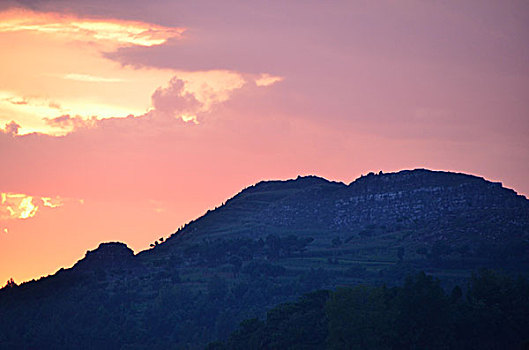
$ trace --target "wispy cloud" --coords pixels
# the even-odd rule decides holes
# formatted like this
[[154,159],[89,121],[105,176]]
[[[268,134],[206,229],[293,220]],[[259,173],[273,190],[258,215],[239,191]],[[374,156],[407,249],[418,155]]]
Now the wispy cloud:
[[81,100],[74,99],[62,100],[58,102],[45,97],[29,97],[21,95],[8,91],[0,91],[0,129],[4,123],[4,132],[15,135],[24,135],[34,132],[38,132],[56,136],[61,136],[73,130],[73,126],[87,126],[92,124],[94,117],[100,118],[117,117],[126,117],[132,113],[141,114],[144,110],[122,106],[99,102],[85,103]]
[[15,9],[3,13],[0,17],[0,32],[20,32],[20,31],[49,34],[56,36],[65,36],[72,40],[110,44],[115,47],[132,46],[152,46],[164,44],[168,39],[181,36],[185,29],[166,27],[137,21],[89,19],[72,16],[61,15],[54,13],[39,13],[27,10]]
[[269,74],[265,73],[259,76],[255,81],[256,85],[259,86],[269,86],[274,84],[283,80],[285,78],[278,76],[273,76]]
[[71,73],[63,76],[64,79],[77,81],[90,82],[98,82],[96,83],[105,82],[111,83],[116,82],[122,82],[126,80],[119,78],[112,78],[96,76],[88,74],[81,74]]
[[58,196],[51,197],[47,196],[35,196],[21,193],[1,192],[0,195],[0,220],[5,220],[28,219],[33,217],[38,213],[39,209],[45,207],[53,209],[64,206],[68,202],[82,202],[73,200],[70,198],[65,198]]

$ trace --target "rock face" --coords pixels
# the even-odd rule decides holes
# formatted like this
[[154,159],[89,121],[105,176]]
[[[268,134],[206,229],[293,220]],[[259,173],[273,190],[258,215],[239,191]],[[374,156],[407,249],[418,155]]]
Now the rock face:
[[[309,187],[304,192],[285,197],[258,213],[260,220],[288,228],[306,227],[308,222],[313,227],[334,231],[339,235],[348,235],[374,226],[382,228],[403,227],[422,225],[430,226],[433,221],[445,225],[452,226],[449,221],[459,218],[464,218],[465,224],[474,223],[479,220],[494,222],[494,227],[504,232],[511,230],[518,231],[517,226],[525,226],[528,221],[529,203],[523,196],[519,196],[513,191],[502,187],[500,183],[493,183],[474,176],[424,170],[415,170],[391,174],[371,175],[359,178],[348,186],[337,186],[333,184]],[[501,222],[505,225],[500,228],[497,222]]]
[[407,240],[432,244],[437,241],[448,241],[452,244],[461,245],[491,244],[512,239],[529,240],[529,201],[512,190],[502,187],[501,183],[489,182],[482,178],[464,174],[418,169],[378,175],[371,173],[358,179],[347,185],[312,176],[299,178],[295,180],[262,182],[244,190],[215,211],[209,213],[191,224],[168,241],[168,246],[180,241],[208,238],[213,239],[228,234],[235,237],[263,238],[270,234],[285,235],[309,235],[321,243],[337,237],[346,242],[408,230]]
[[81,270],[102,268],[100,269],[114,269],[118,268],[129,267],[133,261],[134,253],[126,244],[118,242],[109,242],[107,243],[101,243],[97,249],[91,251],[87,251],[85,257],[76,264],[75,267]]

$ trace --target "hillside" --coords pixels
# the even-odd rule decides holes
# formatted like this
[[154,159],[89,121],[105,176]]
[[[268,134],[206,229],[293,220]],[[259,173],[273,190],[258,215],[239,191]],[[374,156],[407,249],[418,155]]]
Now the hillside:
[[417,169],[395,173],[364,176],[347,185],[312,176],[285,181],[264,181],[245,189],[221,206],[184,226],[167,239],[136,255],[122,243],[105,243],[77,263],[73,268],[59,271],[55,275],[15,287],[4,288],[0,293],[0,346],[12,346],[22,339],[23,348],[46,345],[55,348],[168,348],[196,348],[214,339],[224,339],[242,319],[264,315],[266,309],[316,289],[363,283],[397,285],[407,275],[421,270],[438,277],[446,288],[463,283],[472,271],[484,267],[502,269],[512,272],[525,272],[529,266],[529,200],[500,185],[471,175]]
[[216,341],[207,346],[207,350],[278,349],[344,349],[395,350],[422,349],[437,350],[526,349],[529,344],[529,280],[521,278],[514,279],[497,272],[483,270],[469,278],[466,296],[457,285],[450,292],[442,289],[438,280],[422,273],[408,277],[402,285],[395,287],[358,285],[353,287],[341,287],[331,291],[321,290],[305,294],[295,302],[283,303],[268,311],[265,319],[247,319],[224,342]]
[[[469,175],[419,169],[395,173],[364,176],[347,185],[315,177],[300,177],[295,180],[262,182],[242,191],[219,208],[190,223],[154,249],[138,255],[144,261],[167,259],[171,256],[198,263],[199,257],[189,253],[195,247],[238,239],[257,241],[277,238],[286,240],[293,235],[299,240],[312,240],[303,248],[303,252],[278,246],[276,259],[294,267],[321,267],[321,258],[331,258],[334,263],[333,269],[359,265],[371,271],[379,272],[399,262],[405,262],[421,269],[453,269],[465,274],[464,270],[487,266],[509,266],[516,269],[527,259],[529,248],[529,200],[502,185]],[[232,249],[225,251],[223,257],[249,255]],[[263,252],[250,245],[248,251],[272,260]],[[202,259],[207,264],[207,256]]]

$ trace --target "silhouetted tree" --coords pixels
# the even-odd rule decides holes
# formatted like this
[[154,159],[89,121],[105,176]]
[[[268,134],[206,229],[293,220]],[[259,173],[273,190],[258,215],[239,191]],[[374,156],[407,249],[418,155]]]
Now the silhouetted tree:
[[17,285],[14,280],[13,278],[10,278],[7,282],[5,286],[3,287],[6,288],[12,288],[17,287]]

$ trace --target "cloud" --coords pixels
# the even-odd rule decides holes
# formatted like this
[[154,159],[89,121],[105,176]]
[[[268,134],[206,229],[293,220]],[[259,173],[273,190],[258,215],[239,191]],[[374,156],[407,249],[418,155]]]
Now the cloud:
[[[0,127],[13,120],[19,125],[18,136],[36,132],[62,136],[71,131],[73,124],[79,124],[79,119],[91,120],[94,116],[100,119],[114,117],[126,117],[131,114],[142,115],[150,108],[151,93],[175,74],[174,70],[154,69],[138,69],[111,61],[103,56],[103,52],[110,52],[122,47],[151,47],[165,44],[169,39],[180,39],[184,29],[176,26],[164,26],[148,22],[95,16],[74,15],[71,11],[62,14],[55,12],[40,12],[17,8],[0,12],[0,47],[10,47],[2,55],[0,74],[2,78],[2,88],[0,92]],[[63,114],[72,116],[68,121],[62,119]]]
[[283,80],[284,78],[282,77],[269,75],[271,74],[261,74],[255,81],[256,85],[258,86],[262,86],[264,87],[272,85]]
[[0,229],[4,234],[8,234],[11,231],[9,227],[16,226],[17,222],[29,220],[36,216],[40,216],[48,210],[55,210],[63,206],[68,203],[78,203],[82,204],[82,202],[58,196],[50,197],[45,196],[41,197],[22,193],[4,192],[0,192]]
[[221,103],[230,99],[233,92],[245,86],[251,78],[236,71],[220,70],[209,70],[207,71],[180,71],[176,72],[176,78],[185,82],[184,88],[184,92],[193,94],[197,100],[203,104],[202,109],[204,111],[210,109],[212,105]]
[[46,123],[53,128],[60,129],[63,133],[67,133],[72,131],[75,129],[85,127],[92,127],[96,125],[97,118],[93,117],[89,119],[87,119],[77,116],[72,117],[68,114],[62,115],[58,117],[52,118],[44,118]]
[[[164,86],[157,88],[151,97],[152,108],[147,115],[161,117],[179,118],[185,122],[199,123],[199,116],[207,114],[216,106],[229,101],[235,91],[239,90],[247,86],[248,81],[255,80],[253,76],[244,76],[236,72],[212,70],[214,71],[183,72],[179,72]],[[275,81],[267,83],[270,85],[282,78],[277,77],[266,77]]]
[[[12,135],[23,135],[35,132],[39,132],[57,136],[62,136],[78,127],[86,127],[93,126],[96,115],[109,116],[115,115],[118,116],[126,116],[125,111],[115,107],[96,104],[86,104],[84,105],[79,102],[66,101],[63,105],[47,98],[21,96],[5,91],[0,91],[0,123],[2,120],[5,124],[4,129],[0,131]],[[71,116],[71,111],[83,111],[86,115],[79,115]],[[15,120],[3,119],[11,116],[17,119]]]
[[96,19],[82,18],[70,15],[62,15],[55,13],[41,13],[28,10],[14,9],[0,13],[0,33],[17,32],[32,32],[38,34],[43,34],[66,37],[70,40],[101,44],[114,48],[132,46],[142,46],[146,47],[164,44],[170,38],[180,37],[185,29],[168,27],[137,21],[131,21],[112,19]]
[[153,110],[149,113],[157,117],[172,118],[180,118],[185,121],[196,121],[196,114],[203,108],[204,104],[197,100],[193,94],[185,91],[185,82],[177,77],[175,77],[170,80],[167,87],[160,87],[152,94],[152,100]]
[[4,128],[4,133],[15,136],[16,134],[17,136],[20,127],[21,126],[14,121],[12,121],[8,123],[7,122]]
[[[94,118],[101,119],[112,117],[119,117],[124,118],[132,114],[141,115],[151,106],[147,97],[144,107],[133,105],[136,100],[128,105],[114,102],[112,98],[106,99],[108,95],[102,94],[102,98],[90,94],[84,101],[81,97],[59,99],[60,97],[51,100],[45,97],[28,97],[5,91],[0,91],[0,125],[6,125],[14,120],[18,127],[18,135],[23,135],[35,132],[58,136],[62,136],[74,129],[71,127],[89,126],[93,124]],[[130,88],[119,87],[115,90],[122,91],[124,97]],[[124,98],[116,95],[116,99]],[[151,96],[147,92],[146,96]],[[92,93],[88,90],[87,94]]]
[[43,205],[47,207],[54,208],[61,207],[63,204],[64,206],[64,199],[63,199],[59,197],[52,198],[50,197],[41,197],[42,202],[43,200]]
[[27,105],[28,103],[29,102],[25,99],[18,99],[12,98],[10,99],[4,99],[7,101],[15,105]]
[[94,126],[94,121],[112,118],[126,118],[130,116],[171,117],[189,123],[198,124],[201,115],[209,112],[212,107],[228,100],[233,92],[254,78],[235,71],[219,70],[195,71],[181,71],[172,69],[140,68],[124,65],[109,59],[103,54],[125,47],[139,47],[145,49],[181,40],[184,28],[158,25],[153,23],[95,16],[87,16],[15,9],[0,13],[0,46],[14,43],[13,49],[6,52],[6,62],[0,69],[0,73],[8,78],[4,80],[5,90],[0,91],[0,122],[6,123],[13,119],[19,126],[18,135],[25,135],[35,132],[57,136],[63,136],[78,128]]
[[[120,108],[113,106],[67,101],[55,102],[45,98],[20,96],[6,91],[0,93],[0,107],[11,106],[8,110],[19,117],[28,113],[31,124],[15,122],[17,126],[17,135],[24,135],[34,132],[38,132],[55,136],[63,136],[77,129],[96,127],[103,125],[97,121],[120,118],[142,118],[147,117],[148,120],[159,119],[176,119],[189,123],[198,124],[202,115],[209,115],[214,107],[228,101],[235,91],[242,89],[250,82],[254,82],[253,86],[265,87],[283,79],[268,74],[256,75],[243,75],[236,72],[224,71],[200,71],[198,72],[178,72],[165,84],[157,88],[151,95],[151,106],[145,113],[127,113],[127,107]],[[16,130],[11,125],[8,130],[11,134]],[[97,76],[85,80],[98,80]],[[14,105],[13,101],[25,101]],[[33,113],[38,118],[32,118]],[[77,114],[81,110],[83,115]]]
[[0,219],[26,219],[34,216],[38,210],[38,206],[33,203],[34,197],[23,194],[9,193],[5,193],[1,192],[0,195]]
[[28,219],[34,217],[39,211],[39,209],[44,207],[52,209],[58,208],[63,206],[68,202],[72,202],[73,200],[68,198],[64,198],[59,196],[49,197],[40,197],[21,193],[1,192],[0,195],[0,220],[6,221],[4,220]]
[[66,74],[63,78],[65,79],[79,81],[94,83],[109,82],[109,83],[116,82],[122,82],[126,80],[119,78],[110,78],[97,76],[86,74],[81,74],[69,73],[71,74]]

